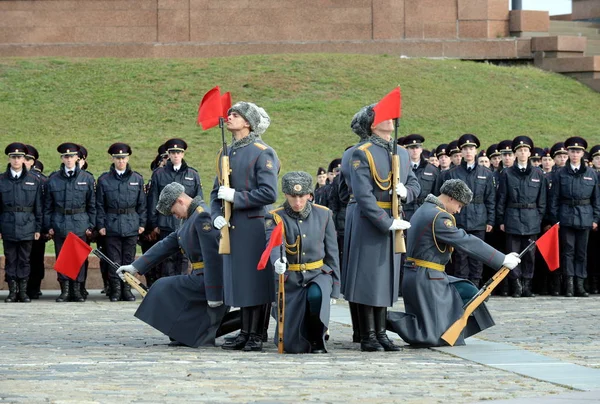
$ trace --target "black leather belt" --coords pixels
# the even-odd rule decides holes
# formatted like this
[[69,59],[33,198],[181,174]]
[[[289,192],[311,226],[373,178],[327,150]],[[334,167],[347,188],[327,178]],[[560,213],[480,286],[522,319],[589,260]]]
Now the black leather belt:
[[33,208],[31,207],[22,207],[16,206],[18,207],[4,207],[0,209],[4,212],[26,212],[28,213],[33,212]]
[[559,203],[565,205],[569,206],[573,206],[590,205],[591,202],[590,199],[582,199],[578,200],[572,199],[561,199]]
[[537,205],[534,203],[508,203],[507,207],[509,208],[526,209],[533,209],[537,208]]
[[107,211],[107,213],[112,214],[129,214],[136,213],[136,209],[134,208],[109,208]]
[[58,207],[56,207],[55,210],[56,213],[60,213],[66,215],[73,215],[86,212],[86,209],[84,208],[66,209]]

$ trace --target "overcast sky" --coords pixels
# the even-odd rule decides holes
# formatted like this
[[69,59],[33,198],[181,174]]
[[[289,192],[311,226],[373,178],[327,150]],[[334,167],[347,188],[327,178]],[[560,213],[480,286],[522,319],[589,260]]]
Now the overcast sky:
[[[524,10],[540,10],[549,11],[550,15],[569,14],[571,13],[571,9],[572,1],[570,0],[522,0],[522,5]],[[511,5],[511,0],[508,0],[509,4],[509,8]]]

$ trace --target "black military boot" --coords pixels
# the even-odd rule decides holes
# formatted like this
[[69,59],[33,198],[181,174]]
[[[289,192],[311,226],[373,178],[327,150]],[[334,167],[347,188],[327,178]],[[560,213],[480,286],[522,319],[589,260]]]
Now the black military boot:
[[512,290],[512,297],[513,297],[517,298],[522,296],[523,291],[521,283],[519,278],[514,278],[516,279],[510,279],[510,282]]
[[523,278],[522,291],[522,296],[525,297],[535,297],[535,295],[532,291],[532,279]]
[[500,284],[499,289],[498,295],[503,297],[507,297],[509,294],[509,283],[507,278],[504,278]]
[[80,283],[76,281],[69,281],[72,285],[72,301],[75,302],[85,302],[85,299],[81,291],[82,287],[81,283]]
[[384,351],[384,348],[377,339],[375,328],[375,320],[373,306],[370,306],[359,304],[358,307],[361,338],[361,351],[367,352]]
[[122,289],[122,300],[125,301],[135,301],[136,299],[134,295],[132,294],[131,290],[131,286],[126,282],[120,281],[120,285]]
[[269,324],[271,316],[271,303],[267,304],[265,310],[264,323],[262,333],[262,338],[263,342],[268,342],[268,332]]
[[7,281],[9,289],[9,293],[6,299],[5,298],[5,302],[9,303],[13,302],[17,302],[17,281],[13,279],[10,279]]
[[63,280],[65,281],[60,281],[61,293],[56,299],[56,302],[68,302],[69,300],[69,283],[71,283],[67,280]]
[[555,271],[550,274],[551,279],[550,280],[550,286],[551,284],[550,291],[550,295],[553,296],[559,296],[560,294],[561,285],[560,278],[560,274]]
[[353,331],[352,338],[352,342],[356,343],[360,343],[361,342],[359,322],[358,305],[355,303],[349,302],[349,306],[351,317]]
[[[237,310],[235,311],[231,311],[226,314],[223,318],[219,327],[216,332],[216,338],[217,338],[235,331],[241,329],[241,310]],[[231,340],[235,339],[234,336]]]
[[580,297],[587,297],[589,296],[584,287],[584,278],[579,277],[575,277],[575,296]]
[[310,353],[315,354],[323,354],[327,353],[323,339],[324,339],[324,328],[323,324],[320,319],[319,314],[313,314],[307,313],[307,335],[311,345]]
[[41,295],[41,290],[40,292],[41,284],[41,279],[37,279],[33,280],[31,278],[28,280],[27,293],[30,299],[34,299],[38,300]]
[[386,331],[387,309],[386,307],[373,307],[375,322],[376,338],[379,343],[384,349],[386,351],[400,351],[403,349],[392,342],[387,335]]
[[590,293],[593,294],[598,294],[599,292],[599,281],[598,277],[594,276],[595,277],[590,278]]
[[110,279],[110,293],[109,297],[111,302],[116,302],[120,300],[121,298],[121,283],[120,279]]
[[249,337],[250,325],[251,317],[251,313],[248,312],[253,309],[250,307],[240,308],[241,324],[241,330],[237,337],[226,341],[220,348],[227,350],[239,350],[243,349],[247,342]]
[[101,294],[105,294],[108,298],[110,291],[109,293],[110,286],[109,279],[103,277],[103,289],[101,290]]
[[565,297],[573,297],[574,293],[574,281],[572,276],[567,276],[565,280]]
[[26,292],[27,292],[27,288],[28,278],[22,278],[24,279],[19,279],[18,284],[19,289],[18,294],[18,298],[20,302],[28,303],[32,301],[30,299],[29,297]]
[[262,351],[263,346],[262,333],[264,326],[264,310],[266,309],[266,305],[259,305],[252,308],[249,337],[243,349],[245,352],[252,351]]

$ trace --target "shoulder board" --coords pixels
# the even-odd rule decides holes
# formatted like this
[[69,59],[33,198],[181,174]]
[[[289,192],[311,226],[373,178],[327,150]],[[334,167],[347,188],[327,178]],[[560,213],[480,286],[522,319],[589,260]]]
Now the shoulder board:
[[265,145],[257,142],[256,142],[254,143],[253,143],[256,147],[262,150],[265,150],[269,147]]
[[269,212],[270,213],[271,213],[273,217],[273,221],[277,224],[279,224],[282,220],[281,216],[275,212],[277,212],[283,210],[283,207],[276,209]]
[[189,166],[186,168],[189,169],[195,172],[196,172],[198,171],[194,168]]
[[52,177],[60,172],[59,170],[52,172],[48,177],[48,178]]
[[279,207],[279,208],[269,211],[269,213],[273,214],[277,214],[275,213],[284,209],[283,207]]
[[366,142],[366,143],[358,147],[358,149],[363,151],[367,149],[372,146],[372,143],[370,142]]
[[199,213],[203,213],[204,211],[203,207],[202,206],[198,206],[196,209],[197,212]]
[[140,173],[136,171],[132,170],[132,173],[139,175],[143,180],[143,175]]
[[107,172],[103,172],[98,178],[98,181],[107,175],[111,173],[108,170]]
[[317,207],[326,211],[329,211],[330,209],[328,207],[317,204],[313,204],[313,207]]
[[437,220],[437,216],[443,213],[445,213],[449,215],[451,219],[454,226],[456,225],[456,220],[454,216],[447,211],[443,209],[438,206],[436,206],[436,210],[437,208],[440,212],[437,213],[435,218],[434,219],[433,223],[435,224],[435,220]]

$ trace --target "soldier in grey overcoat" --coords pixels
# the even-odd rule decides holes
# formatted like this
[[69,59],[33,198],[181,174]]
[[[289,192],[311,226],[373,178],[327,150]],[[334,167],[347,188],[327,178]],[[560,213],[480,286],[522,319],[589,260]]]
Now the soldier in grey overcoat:
[[[277,178],[280,165],[276,152],[261,139],[261,135],[269,125],[270,121],[265,111],[254,104],[246,102],[238,102],[228,111],[227,128],[233,135],[232,144],[227,147],[230,167],[229,177],[230,187],[220,185],[222,176],[220,163],[211,194],[211,214],[215,228],[219,230],[225,225],[229,225],[230,245],[230,254],[223,256],[224,278],[224,297],[226,305],[240,307],[242,318],[242,332],[233,340],[227,341],[222,347],[226,349],[253,351],[262,350],[262,340],[263,326],[269,305],[274,301],[273,267],[269,264],[263,271],[257,271],[257,265],[266,244],[265,219],[269,205],[277,200]],[[228,223],[225,219],[223,212],[224,202],[231,202],[232,212]],[[216,161],[220,162],[221,150]]]
[[116,273],[122,277],[124,272],[143,275],[154,266],[170,256],[176,251],[183,251],[190,261],[193,269],[191,274],[159,278],[151,287],[136,312],[135,316],[168,336],[177,343],[193,347],[204,345],[214,345],[219,327],[228,307],[223,304],[222,260],[218,252],[218,231],[213,228],[211,218],[207,207],[199,196],[192,198],[186,194],[183,185],[174,182],[163,187],[156,208],[164,216],[174,215],[179,219],[185,219],[181,227],[153,246],[142,256],[129,265],[121,266]]
[[[388,312],[388,329],[397,333],[403,340],[412,345],[426,347],[448,345],[440,337],[463,313],[463,304],[467,302],[479,291],[470,281],[453,277],[446,274],[445,269],[454,248],[458,249],[472,257],[481,261],[493,268],[498,269],[503,265],[512,270],[520,261],[516,252],[506,255],[496,250],[477,237],[457,227],[454,215],[472,200],[473,193],[463,181],[458,179],[451,179],[442,184],[440,197],[428,195],[423,205],[416,211],[411,220],[411,228],[421,230],[408,232],[406,261],[403,285],[403,298],[406,312]],[[455,345],[465,345],[463,339],[495,324],[484,304],[481,304],[470,318],[464,332],[457,341]]]
[[349,239],[347,272],[345,276],[344,297],[350,302],[359,304],[359,322],[361,337],[361,351],[400,350],[387,337],[385,330],[385,319],[387,307],[391,307],[397,299],[400,273],[400,255],[394,252],[395,230],[406,230],[410,224],[403,220],[393,218],[391,210],[391,193],[396,192],[403,203],[410,202],[418,196],[421,187],[409,166],[408,154],[404,148],[397,148],[400,159],[400,180],[396,189],[392,189],[392,159],[394,122],[390,119],[373,126],[375,114],[370,105],[364,110],[359,119],[363,128],[369,128],[372,134],[366,142],[356,148],[352,154],[350,174],[353,193],[357,206],[352,212],[351,227],[347,232]]
[[[274,248],[271,253],[271,260],[277,273],[285,277],[284,351],[288,353],[326,353],[325,336],[329,324],[330,310],[330,299],[338,299],[340,292],[339,254],[332,212],[328,208],[308,202],[312,191],[312,177],[306,172],[299,171],[286,173],[282,178],[282,190],[286,197],[286,201],[283,206],[271,212],[267,218],[268,238],[276,225],[283,221],[284,256],[282,260],[280,248]],[[274,338],[277,344],[278,327]]]

